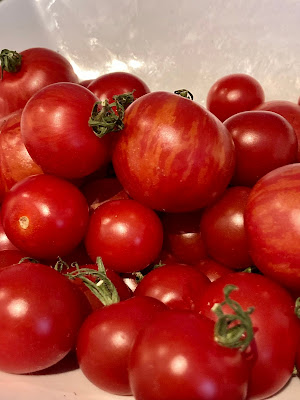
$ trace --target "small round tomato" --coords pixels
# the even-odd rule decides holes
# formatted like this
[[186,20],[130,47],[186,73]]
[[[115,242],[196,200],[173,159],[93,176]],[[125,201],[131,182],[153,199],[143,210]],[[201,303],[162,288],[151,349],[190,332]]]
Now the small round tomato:
[[92,260],[95,262],[97,257],[101,257],[106,268],[109,268],[119,272],[129,272],[140,271],[146,267],[156,259],[162,247],[163,239],[163,229],[159,218],[154,211],[133,200],[128,199],[108,201],[100,205],[91,216],[89,225],[85,239],[85,243],[87,251]]
[[63,256],[71,252],[81,241],[86,231],[89,217],[88,207],[85,199],[79,189],[69,182],[57,177],[44,174],[27,177],[14,185],[12,189],[8,192],[3,203],[1,211],[3,228],[7,236],[15,246],[22,250],[31,256],[36,258],[47,259],[54,259],[59,256]]
[[259,105],[263,102],[265,98],[263,88],[257,80],[249,75],[245,74],[232,74],[225,76],[216,81],[210,89],[207,96],[207,108],[222,121],[224,121],[228,118],[237,113],[250,110]]

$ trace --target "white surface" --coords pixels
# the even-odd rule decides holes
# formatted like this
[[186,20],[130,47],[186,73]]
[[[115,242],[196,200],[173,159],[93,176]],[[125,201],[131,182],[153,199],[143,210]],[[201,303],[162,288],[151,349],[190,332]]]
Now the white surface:
[[[0,4],[0,29],[1,47],[20,51],[30,47],[43,46],[56,50],[68,57],[80,79],[94,78],[105,72],[124,70],[137,74],[154,90],[174,90],[187,87],[193,94],[196,101],[205,104],[206,94],[216,79],[230,73],[247,73],[258,79],[264,88],[267,100],[278,99],[297,101],[300,94],[300,0],[294,0],[196,0],[3,0]],[[103,393],[89,383],[78,369],[68,372],[44,375],[18,376],[0,373],[0,400],[117,400],[125,398]],[[300,380],[294,377],[291,382],[274,400],[300,400]]]

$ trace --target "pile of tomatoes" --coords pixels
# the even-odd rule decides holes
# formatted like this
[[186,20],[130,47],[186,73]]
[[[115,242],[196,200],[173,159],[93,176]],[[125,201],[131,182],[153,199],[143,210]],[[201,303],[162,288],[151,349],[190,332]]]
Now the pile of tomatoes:
[[266,399],[284,388],[300,363],[300,103],[278,100],[265,102],[264,91],[259,82],[249,75],[237,74],[226,76],[215,82],[207,95],[206,108],[198,104],[187,90],[151,92],[146,83],[136,76],[125,72],[111,73],[80,83],[67,59],[52,50],[32,47],[20,53],[3,49],[0,55],[2,75],[0,83],[0,193],[1,203],[0,262],[0,371],[22,374],[45,370],[61,361],[67,354],[74,354],[84,375],[100,389],[119,395],[133,395],[136,400],[223,400]]

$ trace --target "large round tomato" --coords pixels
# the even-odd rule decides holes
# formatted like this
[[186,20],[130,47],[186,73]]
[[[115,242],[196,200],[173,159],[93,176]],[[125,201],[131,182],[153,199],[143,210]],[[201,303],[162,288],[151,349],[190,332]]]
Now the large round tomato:
[[3,227],[7,236],[15,246],[24,251],[31,256],[43,259],[54,258],[70,253],[80,242],[83,238],[87,227],[89,215],[88,208],[85,198],[77,188],[72,184],[60,178],[44,174],[28,177],[14,185],[12,189],[7,193],[1,209]]
[[154,209],[175,212],[191,211],[204,207],[224,191],[233,174],[235,157],[233,141],[227,129],[212,114],[196,103],[186,98],[168,92],[153,92],[140,97],[126,109],[124,121],[125,127],[121,133],[113,152],[113,163],[116,174],[122,185],[132,198]]
[[89,119],[94,104],[97,100],[96,96],[83,86],[72,83],[56,83],[43,88],[30,99],[23,110],[21,121],[21,134],[25,145],[31,157],[45,172],[67,178],[76,178],[85,176],[95,171],[102,166],[107,164],[111,157],[111,142],[113,137],[109,135],[99,139],[88,124]]
[[289,288],[296,290],[300,290],[300,254],[299,250],[300,242],[300,163],[296,163],[278,168],[270,172],[260,179],[251,191],[245,211],[245,227],[247,234],[250,253],[254,262],[258,269],[268,276]]
[[60,54],[52,50],[44,48],[31,48],[20,52],[21,58],[21,64],[17,72],[11,72],[3,71],[3,78],[0,82],[0,117],[5,116],[16,110],[23,108],[31,96],[42,88],[50,84],[57,82],[73,82],[77,83],[78,79],[71,65],[67,59]]

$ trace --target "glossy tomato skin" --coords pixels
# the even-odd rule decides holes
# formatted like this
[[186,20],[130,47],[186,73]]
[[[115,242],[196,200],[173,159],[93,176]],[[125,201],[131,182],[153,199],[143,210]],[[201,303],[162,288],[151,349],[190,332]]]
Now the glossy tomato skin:
[[102,75],[95,79],[87,86],[89,90],[93,92],[101,102],[107,100],[111,103],[114,101],[113,96],[134,91],[133,93],[134,99],[136,99],[150,92],[150,90],[146,83],[141,79],[135,75],[127,72],[113,72]]
[[67,178],[79,178],[90,174],[109,162],[111,157],[112,135],[107,135],[100,140],[94,133],[88,123],[94,103],[98,100],[89,90],[80,85],[72,83],[56,83],[43,88],[30,99],[23,110],[21,121],[21,132],[24,143],[33,160],[42,168],[44,172]]
[[193,267],[197,268],[207,276],[211,282],[212,282],[227,274],[232,273],[232,269],[229,268],[223,265],[208,257],[199,262]]
[[218,200],[212,205],[204,209],[201,220],[200,228],[204,245],[209,256],[225,266],[234,269],[245,269],[253,264],[249,251],[244,223],[244,212],[251,189],[247,187],[238,186],[228,188]]
[[32,257],[44,259],[55,259],[59,256],[62,257],[74,250],[81,241],[86,231],[89,217],[88,208],[85,198],[77,188],[72,184],[60,178],[50,175],[42,174],[28,177],[14,185],[14,186],[7,194],[3,203],[1,211],[3,228],[7,236],[16,247],[24,251]]
[[147,328],[142,330],[137,337],[130,356],[129,367],[129,379],[135,400],[180,400],[184,399],[195,400],[207,399],[212,400],[226,400],[230,399],[241,400],[246,399],[249,371],[248,366],[241,352],[221,346],[214,341],[214,324],[209,319],[187,310],[171,310],[157,316]]
[[[265,399],[278,392],[288,381],[292,375],[296,354],[297,345],[300,332],[299,322],[294,313],[294,303],[288,292],[272,280],[261,275],[241,272],[235,272],[222,277],[211,284],[204,293],[200,303],[202,302],[199,312],[215,321],[217,316],[211,309],[214,304],[222,302],[224,298],[223,289],[228,283],[237,286],[238,290],[232,292],[230,297],[239,303],[245,311],[252,305],[255,309],[251,315],[254,332],[254,339],[247,351],[248,360],[251,366],[251,371],[249,381],[249,387],[247,399]],[[231,309],[227,305],[222,311],[232,313]]]
[[3,72],[3,78],[0,82],[0,117],[5,116],[16,110],[23,108],[32,95],[42,88],[56,82],[72,82],[77,83],[78,79],[71,65],[67,59],[55,51],[45,48],[30,48],[19,53],[23,56],[20,70],[15,73]]
[[268,111],[246,111],[246,112],[235,114],[224,122],[224,124],[232,135],[235,144],[236,154],[236,165],[234,174],[231,181],[232,185],[248,186],[251,187],[263,176],[274,169],[284,165],[293,163],[297,161],[297,155],[298,143],[296,134],[291,124],[284,118],[278,114]]
[[248,239],[249,250],[254,263],[261,272],[283,285],[291,289],[300,291],[300,256],[299,252],[300,234],[300,222],[298,217],[300,206],[299,194],[300,192],[300,164],[296,163],[275,169],[261,178],[251,191],[245,211],[245,226]]
[[228,131],[212,114],[196,103],[190,100],[174,94],[165,92],[153,92],[143,96],[130,105],[126,111],[124,121],[125,127],[120,136],[113,151],[113,163],[116,174],[122,185],[131,197],[153,209],[170,212],[180,212],[191,211],[204,207],[224,191],[232,176],[234,167],[235,157],[233,141]]
[[143,277],[134,292],[134,296],[149,296],[158,299],[172,309],[181,309],[194,310],[197,306],[197,301],[210,283],[210,281],[205,274],[198,270],[194,267],[189,265],[179,264],[174,263],[155,268]]
[[134,200],[129,199],[107,201],[98,207],[91,216],[85,240],[86,249],[91,259],[95,262],[97,257],[101,257],[106,268],[112,269],[118,272],[130,272],[139,271],[145,268],[156,259],[162,247],[163,239],[163,229],[160,220],[155,212]]
[[157,300],[149,297],[133,297],[133,298],[110,305],[96,311],[87,318],[81,328],[78,336],[77,347],[77,355],[80,368],[86,377],[95,385],[101,389],[111,393],[122,395],[127,395],[131,394],[128,378],[128,363],[129,355],[138,332],[143,328],[149,325],[155,315],[159,313],[164,313],[168,309],[164,304]]
[[237,113],[250,110],[259,105],[263,102],[265,98],[263,88],[257,80],[246,74],[230,74],[218,79],[209,90],[206,101],[207,108],[222,121],[224,121],[228,118]]
[[29,262],[10,266],[0,270],[0,312],[1,316],[0,343],[0,370],[6,372],[20,374],[38,371],[53,365],[62,359],[75,345],[79,329],[86,315],[85,305],[75,286],[62,275],[48,266]]

